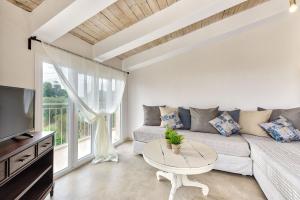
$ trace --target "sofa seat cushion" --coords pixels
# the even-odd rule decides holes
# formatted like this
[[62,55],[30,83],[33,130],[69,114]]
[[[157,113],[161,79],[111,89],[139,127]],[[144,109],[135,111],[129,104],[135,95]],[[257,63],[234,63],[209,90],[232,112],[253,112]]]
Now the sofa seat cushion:
[[[201,142],[210,146],[219,154],[243,157],[250,157],[250,152],[249,145],[243,137],[239,135],[233,135],[229,137],[225,137],[221,135],[208,133],[194,132],[187,130],[177,130],[178,133],[183,135],[187,139],[195,141]],[[164,138],[165,129],[157,126],[142,126],[134,131],[133,135],[135,141],[143,142],[146,143],[151,141],[155,139]]]
[[253,160],[255,165],[259,167],[260,169],[267,177],[281,194],[283,196],[287,199],[293,200],[300,199],[300,142],[285,143],[281,143],[277,142],[270,138],[261,137],[257,137],[249,135],[242,135],[249,142],[251,149],[251,157]]

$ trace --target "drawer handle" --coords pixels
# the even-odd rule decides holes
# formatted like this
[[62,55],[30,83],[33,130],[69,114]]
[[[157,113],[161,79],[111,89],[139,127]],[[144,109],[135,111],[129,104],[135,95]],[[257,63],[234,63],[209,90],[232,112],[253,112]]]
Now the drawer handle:
[[46,143],[41,146],[42,147],[46,147],[51,143]]
[[18,160],[18,162],[24,162],[25,160],[31,156],[32,155],[24,155],[23,157]]

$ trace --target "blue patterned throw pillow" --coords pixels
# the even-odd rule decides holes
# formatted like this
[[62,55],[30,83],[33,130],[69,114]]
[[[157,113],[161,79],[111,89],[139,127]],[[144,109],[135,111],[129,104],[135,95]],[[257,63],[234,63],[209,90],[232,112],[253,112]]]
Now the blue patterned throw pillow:
[[235,133],[239,132],[240,128],[239,124],[227,113],[229,112],[223,112],[221,115],[210,121],[209,122],[212,126],[216,128],[220,134],[225,136],[229,136]]
[[294,127],[292,123],[284,117],[283,116],[279,116],[278,118],[271,122],[267,123],[260,124],[260,126],[272,136],[276,141],[283,142],[299,141],[300,139],[300,131]]
[[161,122],[161,127],[168,127],[174,129],[178,129],[183,127],[183,125],[179,117],[177,112],[172,112],[172,113],[161,116],[162,124]]

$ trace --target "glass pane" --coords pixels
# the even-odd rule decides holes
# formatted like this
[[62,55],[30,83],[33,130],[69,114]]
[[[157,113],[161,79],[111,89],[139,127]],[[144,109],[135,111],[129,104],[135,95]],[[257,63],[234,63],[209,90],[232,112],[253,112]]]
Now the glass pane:
[[92,125],[87,122],[81,114],[79,110],[78,113],[78,132],[77,136],[78,140],[78,159],[82,158],[90,154],[91,154],[91,139]]
[[84,81],[85,83],[85,78],[84,74],[78,74],[78,96],[81,97],[85,97],[85,89],[84,85],[85,87]]
[[111,121],[112,127],[112,142],[114,143],[118,142],[121,138],[121,111],[120,106],[114,114],[113,112],[112,119],[112,123]]
[[43,131],[55,131],[54,163],[54,172],[57,172],[68,167],[68,154],[69,156],[68,147],[68,129],[69,121],[68,123],[69,105],[69,101],[67,93],[61,85],[59,81],[58,77],[54,69],[53,65],[47,63],[43,63]]

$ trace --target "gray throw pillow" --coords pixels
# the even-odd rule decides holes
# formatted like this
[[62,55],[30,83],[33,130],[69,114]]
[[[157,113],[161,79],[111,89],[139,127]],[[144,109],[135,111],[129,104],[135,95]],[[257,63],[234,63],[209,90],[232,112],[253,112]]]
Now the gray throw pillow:
[[223,114],[225,112],[226,112],[232,117],[234,121],[238,123],[239,122],[240,110],[241,109],[235,109],[237,110],[227,111],[219,111],[219,115],[218,113],[219,116]]
[[209,133],[213,133],[218,134],[218,131],[208,122],[210,121],[218,116],[218,107],[216,108],[204,109],[190,108],[191,118],[191,131]]
[[[300,130],[300,107],[296,107],[298,108],[286,109],[276,109],[272,110],[272,113],[269,121],[273,121],[277,119],[280,116],[282,116],[286,118],[290,121],[291,121],[293,125],[296,129]],[[260,111],[267,110],[267,109],[259,107],[258,106],[258,111]]]
[[161,116],[159,106],[149,106],[143,105],[144,115],[144,125],[151,126],[160,126],[161,124]]
[[190,110],[188,109],[184,109],[186,108],[179,107],[178,110],[178,114],[181,121],[183,125],[182,129],[189,130],[191,129],[191,119]]

